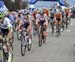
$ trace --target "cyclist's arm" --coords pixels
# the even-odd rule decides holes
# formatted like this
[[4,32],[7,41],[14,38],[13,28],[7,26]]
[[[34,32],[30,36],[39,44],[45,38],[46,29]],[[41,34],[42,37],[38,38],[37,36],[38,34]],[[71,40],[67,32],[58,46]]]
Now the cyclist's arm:
[[5,18],[4,21],[5,22],[7,23],[7,26],[9,30],[9,32],[7,36],[9,37],[7,38],[12,38],[13,28],[12,29],[12,24],[11,24],[9,19],[7,18]]
[[36,25],[38,25],[39,20],[39,16],[37,17],[36,18]]
[[29,22],[30,26],[29,24],[30,30],[32,27],[32,19],[30,17]]
[[8,28],[11,29],[12,29],[12,24],[10,23],[10,19],[9,18],[5,18],[4,21],[4,23],[6,23]]
[[45,23],[48,27],[48,19],[46,15],[45,16],[45,21],[46,21]]
[[19,25],[18,26],[19,30],[21,26],[22,26],[23,22],[24,21],[20,21]]
[[61,20],[60,21],[62,22],[62,13],[60,13],[60,18]]
[[54,14],[54,17],[53,21],[56,21],[56,14]]

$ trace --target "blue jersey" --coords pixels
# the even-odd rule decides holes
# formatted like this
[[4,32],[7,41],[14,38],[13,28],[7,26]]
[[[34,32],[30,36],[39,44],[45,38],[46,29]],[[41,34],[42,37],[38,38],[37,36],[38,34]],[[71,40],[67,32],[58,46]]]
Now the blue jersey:
[[10,22],[13,26],[15,20],[14,19],[13,15],[8,15],[9,20],[10,18]]

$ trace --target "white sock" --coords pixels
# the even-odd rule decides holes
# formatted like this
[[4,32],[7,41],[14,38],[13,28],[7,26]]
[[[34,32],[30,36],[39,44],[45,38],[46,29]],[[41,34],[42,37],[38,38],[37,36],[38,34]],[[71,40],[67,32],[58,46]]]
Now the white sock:
[[31,39],[29,39],[29,44],[31,44]]

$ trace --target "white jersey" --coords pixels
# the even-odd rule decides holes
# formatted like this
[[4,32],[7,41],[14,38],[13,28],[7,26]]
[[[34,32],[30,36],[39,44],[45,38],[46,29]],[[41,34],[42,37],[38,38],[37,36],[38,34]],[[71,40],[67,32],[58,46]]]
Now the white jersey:
[[12,28],[12,26],[10,22],[9,18],[5,17],[3,23],[0,23],[0,28],[5,29]]
[[40,14],[39,16],[38,14],[37,21],[44,20],[46,21],[47,19],[47,17],[44,13],[43,18]]

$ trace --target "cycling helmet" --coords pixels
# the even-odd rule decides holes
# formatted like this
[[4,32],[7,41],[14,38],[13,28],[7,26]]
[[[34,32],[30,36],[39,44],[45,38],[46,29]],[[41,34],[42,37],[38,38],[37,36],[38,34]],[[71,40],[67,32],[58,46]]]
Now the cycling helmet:
[[41,9],[39,13],[42,15],[44,14],[44,11],[42,10]]
[[23,13],[23,15],[28,15],[29,13],[29,12],[26,8]]
[[5,15],[3,12],[0,12],[0,18],[3,18]]
[[55,13],[58,13],[56,14],[60,13],[60,10],[59,9],[56,9]]

